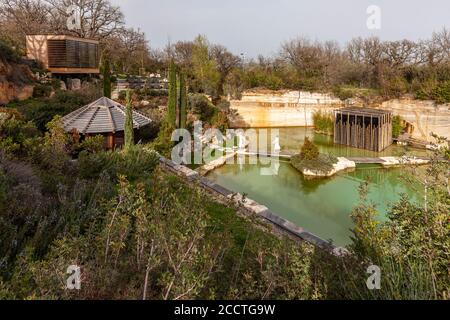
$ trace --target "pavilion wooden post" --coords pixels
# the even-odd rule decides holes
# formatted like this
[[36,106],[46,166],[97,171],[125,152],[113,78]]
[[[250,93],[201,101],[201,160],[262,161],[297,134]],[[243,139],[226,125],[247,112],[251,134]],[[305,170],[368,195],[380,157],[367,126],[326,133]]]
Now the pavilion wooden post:
[[106,141],[107,149],[111,150],[114,149],[114,133],[108,133],[107,138],[106,136]]
[[[376,109],[360,108],[353,107],[335,110],[335,132],[334,141],[335,143],[378,152],[382,151],[392,144],[392,114],[387,111]],[[369,117],[371,119],[366,126],[366,123]]]

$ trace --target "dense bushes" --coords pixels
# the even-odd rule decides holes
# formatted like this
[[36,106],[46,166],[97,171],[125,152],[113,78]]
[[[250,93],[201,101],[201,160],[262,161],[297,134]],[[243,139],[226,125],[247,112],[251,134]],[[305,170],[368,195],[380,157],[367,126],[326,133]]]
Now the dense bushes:
[[[389,210],[389,222],[378,222],[374,205],[366,200],[367,184],[361,186],[361,204],[353,211],[354,239],[347,255],[338,258],[304,243],[300,244],[265,232],[266,227],[253,217],[240,218],[233,203],[219,204],[194,183],[189,183],[158,168],[158,155],[143,146],[134,146],[127,151],[107,152],[97,150],[95,141],[90,141],[77,162],[71,161],[67,148],[68,140],[55,119],[47,126],[48,130],[29,153],[40,155],[20,160],[0,152],[0,298],[21,299],[358,299],[436,299],[449,299],[448,265],[450,197],[448,193],[448,161],[440,161],[443,154],[436,154],[436,159],[422,175],[414,172],[415,183],[422,181],[428,192],[424,204],[414,203],[404,197]],[[65,290],[67,266],[81,265],[82,282],[81,291]],[[382,290],[367,290],[367,266],[374,264],[382,267]],[[311,143],[306,143],[300,160],[320,163],[323,157]],[[448,146],[442,153],[448,156]]]
[[124,175],[130,180],[143,179],[147,177],[147,173],[151,173],[159,162],[159,157],[157,153],[140,145],[131,146],[127,151],[120,151],[116,152],[110,151],[103,151],[92,153],[87,152],[89,151],[82,151],[79,156],[78,163],[78,167],[80,171],[80,176],[87,179],[90,178],[97,178],[105,172],[112,177],[116,177],[119,175]]
[[188,105],[192,114],[197,115],[200,121],[206,122],[210,122],[213,117],[219,112],[218,108],[211,103],[205,95],[201,94],[193,94],[188,97],[189,101]]
[[312,143],[308,137],[306,137],[300,153],[300,159],[303,160],[317,160],[317,159],[319,155],[319,151],[316,145],[314,145],[313,141]]
[[63,116],[93,101],[101,95],[100,91],[96,89],[92,88],[84,91],[83,93],[66,91],[58,91],[53,98],[34,98],[24,101],[11,103],[6,106],[9,108],[14,108],[24,115],[25,120],[34,122],[39,130],[45,131],[45,126],[55,115],[59,115]]
[[395,116],[393,117],[392,130],[393,138],[397,138],[402,134],[403,130],[402,120],[400,116]]
[[323,134],[332,135],[334,134],[334,117],[332,113],[328,113],[320,111],[313,113],[313,123],[316,131]]
[[450,103],[450,81],[439,82],[435,79],[429,79],[422,84],[417,90],[415,96],[417,99],[428,100],[434,100],[438,103]]

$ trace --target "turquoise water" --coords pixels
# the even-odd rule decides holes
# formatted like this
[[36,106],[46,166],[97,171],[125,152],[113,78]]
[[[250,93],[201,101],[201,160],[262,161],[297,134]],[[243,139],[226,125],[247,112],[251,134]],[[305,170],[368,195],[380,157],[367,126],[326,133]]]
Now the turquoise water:
[[[226,165],[217,169],[208,175],[208,178],[236,192],[247,194],[249,198],[253,199],[266,206],[280,216],[288,220],[326,240],[331,240],[336,244],[342,246],[350,242],[352,223],[350,216],[352,210],[359,201],[358,187],[364,180],[369,179],[370,183],[369,199],[375,203],[381,215],[379,219],[384,219],[389,205],[399,199],[401,193],[405,193],[417,200],[418,196],[416,192],[409,188],[403,178],[407,175],[408,170],[399,168],[387,169],[374,165],[366,165],[358,166],[354,172],[343,172],[330,179],[307,180],[286,161],[281,160],[280,167],[277,175],[265,176],[260,174],[262,164],[256,165],[245,164]],[[338,156],[380,156],[380,154],[368,151],[333,145],[330,137],[315,135],[310,129],[300,128],[280,129],[280,140],[283,151],[293,151],[299,149],[305,136],[310,136],[323,152],[328,152]],[[406,153],[418,155],[424,155],[425,151],[409,149],[397,146],[393,146],[381,154],[386,155],[400,155]]]

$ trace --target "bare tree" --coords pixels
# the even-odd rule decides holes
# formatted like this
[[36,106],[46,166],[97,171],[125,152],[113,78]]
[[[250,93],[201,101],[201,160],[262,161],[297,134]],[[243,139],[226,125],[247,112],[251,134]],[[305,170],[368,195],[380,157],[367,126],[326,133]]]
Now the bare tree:
[[48,13],[49,8],[42,0],[0,0],[0,37],[9,42],[18,49],[24,49],[25,45],[25,35],[30,34],[49,32],[50,28]]
[[214,45],[212,48],[212,55],[214,60],[216,61],[217,69],[219,72],[220,76],[219,78],[217,92],[218,96],[222,96],[224,93],[224,85],[227,77],[233,69],[238,66],[241,61],[240,58],[234,55],[230,52],[222,45]]
[[417,52],[419,48],[418,44],[412,41],[406,40],[402,40],[400,41],[389,41],[382,44],[383,52],[385,59],[391,67],[395,68],[407,65],[414,64],[418,62],[417,58],[418,56]]
[[[118,6],[114,6],[107,0],[44,0],[50,8],[49,13],[55,24],[54,28],[61,32],[74,34],[77,36],[85,38],[107,38],[122,30],[124,23],[124,18],[123,14]],[[80,29],[68,30],[67,25],[67,20],[70,16],[67,10],[71,5],[78,10],[74,10],[80,15]]]

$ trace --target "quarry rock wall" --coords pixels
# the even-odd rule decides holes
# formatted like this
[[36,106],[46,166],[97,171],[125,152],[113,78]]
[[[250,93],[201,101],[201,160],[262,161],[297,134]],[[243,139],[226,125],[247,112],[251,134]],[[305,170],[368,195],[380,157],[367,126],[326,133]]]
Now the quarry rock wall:
[[[230,100],[230,106],[235,114],[230,120],[233,127],[280,127],[313,126],[313,114],[318,111],[327,112],[332,112],[337,109],[345,107],[346,103],[330,94],[295,91],[246,91],[240,100]],[[413,126],[412,137],[421,140],[432,141],[431,132],[450,138],[450,104],[439,105],[432,101],[423,101],[406,98],[390,100],[379,104],[377,108],[388,110],[401,117]]]

